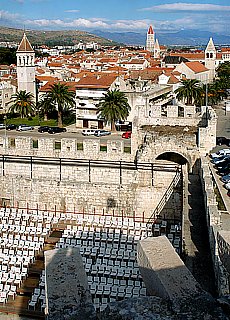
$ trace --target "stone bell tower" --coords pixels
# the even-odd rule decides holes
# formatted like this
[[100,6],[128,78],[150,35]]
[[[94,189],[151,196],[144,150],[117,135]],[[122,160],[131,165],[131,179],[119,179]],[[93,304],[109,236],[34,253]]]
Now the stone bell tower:
[[34,96],[34,100],[36,100],[36,94],[35,73],[35,68],[34,63],[35,57],[35,53],[30,43],[27,38],[25,32],[23,36],[23,37],[16,53],[17,61],[17,73],[18,91],[22,91],[21,90],[32,93]]
[[146,50],[152,52],[154,52],[155,38],[155,34],[153,29],[151,25],[150,26],[147,33],[146,44]]
[[216,54],[216,49],[213,42],[212,38],[210,38],[206,48],[205,51],[205,67],[210,70],[209,75],[209,80],[211,80],[212,81],[215,76],[215,72]]

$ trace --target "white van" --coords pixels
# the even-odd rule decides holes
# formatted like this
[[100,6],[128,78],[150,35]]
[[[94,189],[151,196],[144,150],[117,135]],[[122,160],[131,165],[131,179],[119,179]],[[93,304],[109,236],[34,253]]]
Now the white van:
[[96,130],[92,129],[83,129],[82,131],[82,135],[87,136],[94,135]]
[[220,150],[215,153],[211,153],[210,156],[213,160],[213,158],[218,158],[222,156],[229,155],[230,153],[230,149],[222,149]]

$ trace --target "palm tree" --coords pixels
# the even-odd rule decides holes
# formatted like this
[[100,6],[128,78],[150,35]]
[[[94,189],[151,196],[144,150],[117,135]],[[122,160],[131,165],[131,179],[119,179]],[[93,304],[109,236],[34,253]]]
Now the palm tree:
[[45,96],[43,96],[39,102],[37,104],[37,110],[39,114],[39,116],[44,116],[44,121],[47,121],[48,119],[48,114],[56,110],[55,106],[50,99]]
[[63,112],[69,109],[69,107],[75,107],[75,92],[69,90],[69,87],[65,84],[58,83],[54,83],[46,94],[40,103],[41,108],[47,112],[49,109],[50,111],[55,107],[53,106],[57,107],[58,115],[58,127],[62,127],[63,123],[62,120]]
[[175,92],[177,95],[177,99],[180,100],[184,100],[186,104],[187,105],[191,105],[194,103],[198,103],[196,102],[200,100],[200,96],[202,93],[202,89],[200,85],[200,81],[195,79],[190,79],[186,80],[181,80],[182,86],[175,90]]
[[108,91],[100,101],[98,105],[98,109],[97,113],[99,114],[99,117],[105,119],[105,121],[111,124],[111,130],[116,132],[115,123],[118,120],[126,120],[128,116],[131,109],[129,104],[127,98],[124,93],[116,89],[114,90]]
[[17,93],[13,95],[12,94],[11,102],[13,103],[10,107],[10,112],[15,112],[20,114],[21,118],[27,117],[28,115],[32,115],[34,111],[35,105],[34,100],[34,96],[32,93],[21,90]]

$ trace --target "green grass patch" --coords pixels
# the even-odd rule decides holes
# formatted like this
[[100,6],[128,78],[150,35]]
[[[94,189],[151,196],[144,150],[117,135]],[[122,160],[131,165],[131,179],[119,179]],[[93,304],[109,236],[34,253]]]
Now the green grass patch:
[[45,121],[38,118],[40,117],[36,116],[34,117],[27,118],[23,118],[17,117],[19,118],[7,118],[6,121],[7,125],[9,124],[13,124],[17,125],[24,124],[32,126],[57,126],[57,120],[53,119],[52,119]]

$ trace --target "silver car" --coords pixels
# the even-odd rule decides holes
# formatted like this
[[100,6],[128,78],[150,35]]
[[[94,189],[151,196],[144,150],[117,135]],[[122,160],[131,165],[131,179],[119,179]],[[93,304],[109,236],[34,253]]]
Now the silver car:
[[24,131],[33,130],[34,128],[35,127],[24,124],[22,124],[18,126],[16,130],[19,131]]

